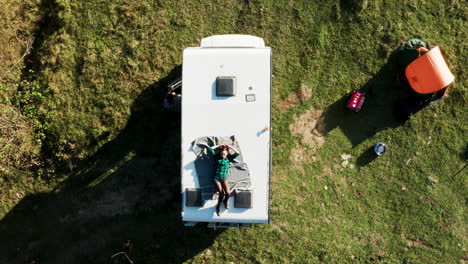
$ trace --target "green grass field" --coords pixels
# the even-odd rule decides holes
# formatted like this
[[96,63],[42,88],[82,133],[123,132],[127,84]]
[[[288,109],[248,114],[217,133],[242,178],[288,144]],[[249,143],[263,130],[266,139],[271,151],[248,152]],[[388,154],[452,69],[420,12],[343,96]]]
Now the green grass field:
[[[468,7],[465,1],[451,0],[398,1],[336,0],[322,1],[248,0],[240,1],[158,0],[150,1],[106,0],[86,1],[40,0],[29,1],[1,0],[0,20],[4,26],[0,30],[0,263],[130,263],[121,255],[109,258],[123,250],[136,263],[468,263],[467,208],[468,160],[467,82],[465,76]],[[247,229],[210,230],[202,227],[184,228],[180,218],[179,152],[180,119],[162,109],[161,103],[168,83],[180,75],[183,48],[199,45],[201,38],[219,34],[247,34],[262,37],[273,52],[273,173],[271,177],[271,223]],[[402,41],[417,37],[432,45],[442,47],[450,68],[456,77],[447,97],[439,104],[426,107],[405,123],[395,122],[393,106],[403,90],[393,52]],[[367,98],[362,111],[357,114],[344,110],[345,99],[353,89],[366,90]],[[388,153],[376,159],[368,149],[379,140],[388,144]]]

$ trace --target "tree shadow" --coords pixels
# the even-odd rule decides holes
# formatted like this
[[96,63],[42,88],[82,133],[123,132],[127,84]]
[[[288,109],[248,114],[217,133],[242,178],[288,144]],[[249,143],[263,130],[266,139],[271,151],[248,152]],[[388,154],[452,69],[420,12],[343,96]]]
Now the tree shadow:
[[[40,73],[45,66],[42,62],[41,59],[45,51],[43,48],[45,42],[56,32],[63,26],[63,22],[58,14],[64,8],[57,4],[57,0],[41,0],[38,6],[39,11],[39,15],[35,30],[33,33],[34,39],[31,48],[31,52],[25,57],[24,62],[25,66],[22,73],[22,79],[30,79],[32,74],[35,72]],[[53,66],[52,64],[47,66]]]
[[395,51],[389,58],[386,63],[360,90],[366,94],[366,98],[362,108],[358,113],[354,112],[344,107],[350,95],[348,93],[327,108],[318,120],[315,129],[322,134],[325,135],[334,129],[339,127],[351,142],[354,148],[368,138],[373,136],[380,131],[389,128],[395,128],[403,124],[404,120],[400,119],[395,111],[397,103],[403,98],[408,96],[409,90],[399,79],[398,74],[399,70],[396,66]]
[[[43,106],[47,104],[49,98],[52,93],[42,73],[46,68],[56,70],[56,64],[44,59],[50,55],[48,41],[63,27],[64,23],[58,13],[64,10],[63,6],[59,5],[56,0],[42,0],[38,3],[38,15],[34,31],[32,33],[33,38],[31,46],[27,48],[24,59],[24,66],[21,71],[21,81],[17,87],[16,92],[13,98],[13,103],[21,109],[22,114],[35,121],[34,127],[36,136],[46,132],[45,125],[48,119],[48,115],[43,110]],[[48,155],[45,149],[48,142],[42,138],[41,154],[37,158],[43,163],[45,159],[41,158]],[[39,169],[40,165],[32,164],[21,164],[26,167]]]
[[161,103],[165,95],[167,84],[182,73],[179,65],[171,71],[166,77],[146,88],[133,103],[130,117],[126,126],[116,137],[101,148],[55,190],[51,192],[25,196],[0,222],[0,263],[101,263],[109,261],[110,256],[120,251],[126,251],[131,259],[140,263],[179,263],[189,259],[211,245],[220,232],[199,228],[185,228],[181,220],[180,151],[180,114],[165,112]]

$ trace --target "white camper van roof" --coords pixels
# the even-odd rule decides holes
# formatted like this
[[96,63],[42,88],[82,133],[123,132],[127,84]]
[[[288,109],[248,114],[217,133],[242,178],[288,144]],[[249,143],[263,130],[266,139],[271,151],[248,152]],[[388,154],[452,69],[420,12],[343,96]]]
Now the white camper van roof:
[[[210,37],[202,39],[200,47],[185,48],[183,55],[182,82],[183,87],[181,144],[182,152],[182,192],[183,196],[182,217],[184,222],[249,223],[267,223],[269,219],[269,190],[271,163],[271,50],[264,45],[263,39],[254,36],[238,35],[223,35]],[[225,210],[223,205],[221,215],[217,216],[215,210],[217,200],[210,199],[204,200],[202,206],[186,206],[187,199],[186,190],[191,189],[203,190],[206,186],[201,185],[196,165],[197,155],[193,145],[195,140],[206,137],[235,137],[242,154],[242,159],[248,168],[250,176],[250,184],[248,188],[252,193],[252,208],[234,208],[235,194],[230,200],[231,210]],[[220,88],[226,88],[235,95],[229,96],[219,96]],[[210,180],[211,186],[215,183]]]

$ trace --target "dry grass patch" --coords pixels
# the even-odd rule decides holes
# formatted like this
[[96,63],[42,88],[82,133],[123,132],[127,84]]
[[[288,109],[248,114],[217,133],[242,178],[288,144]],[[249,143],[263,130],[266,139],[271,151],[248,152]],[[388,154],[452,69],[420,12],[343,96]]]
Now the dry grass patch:
[[281,112],[286,112],[293,107],[301,104],[308,100],[312,97],[312,89],[306,85],[302,84],[299,90],[296,91],[292,93],[284,100],[279,103],[279,108]]
[[312,150],[316,150],[322,146],[325,140],[324,136],[318,132],[315,128],[316,126],[317,120],[321,115],[323,111],[312,108],[308,110],[308,111],[301,115],[296,115],[294,118],[294,124],[290,125],[290,129],[291,133],[295,136],[301,136],[301,143],[309,146]]
[[300,165],[301,163],[305,163],[315,161],[314,155],[317,149],[318,149],[324,144],[325,140],[324,136],[315,129],[317,120],[321,115],[323,111],[312,108],[308,110],[308,111],[301,115],[296,115],[294,118],[294,123],[290,125],[290,130],[292,135],[301,137],[300,138],[299,146],[291,150],[290,159],[295,165]]
[[29,53],[33,39],[32,33],[34,28],[34,24],[36,19],[37,11],[36,1],[21,1],[7,0],[2,2],[2,7],[0,10],[0,23],[3,25],[0,28],[0,62],[0,83],[14,80],[17,81],[19,71],[20,71],[23,65],[23,58]]

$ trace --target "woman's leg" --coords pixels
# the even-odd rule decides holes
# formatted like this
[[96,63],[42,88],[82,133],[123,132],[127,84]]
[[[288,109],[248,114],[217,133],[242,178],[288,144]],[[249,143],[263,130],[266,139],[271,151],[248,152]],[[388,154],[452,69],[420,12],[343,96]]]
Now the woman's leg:
[[228,181],[223,181],[222,184],[223,189],[225,193],[224,202],[224,206],[225,204],[226,209],[229,209],[229,205],[228,200],[230,196],[231,192],[230,191],[230,187]]
[[231,194],[230,189],[230,187],[228,181],[223,181],[222,183],[222,187],[227,196],[229,196]]
[[221,183],[217,181],[215,181],[215,184],[219,194],[218,199],[218,203],[216,207],[216,212],[219,217],[220,214],[221,204],[223,200],[224,196],[224,192]]
[[220,195],[222,195],[220,194],[224,191],[223,190],[221,183],[217,181],[215,181],[216,188]]

